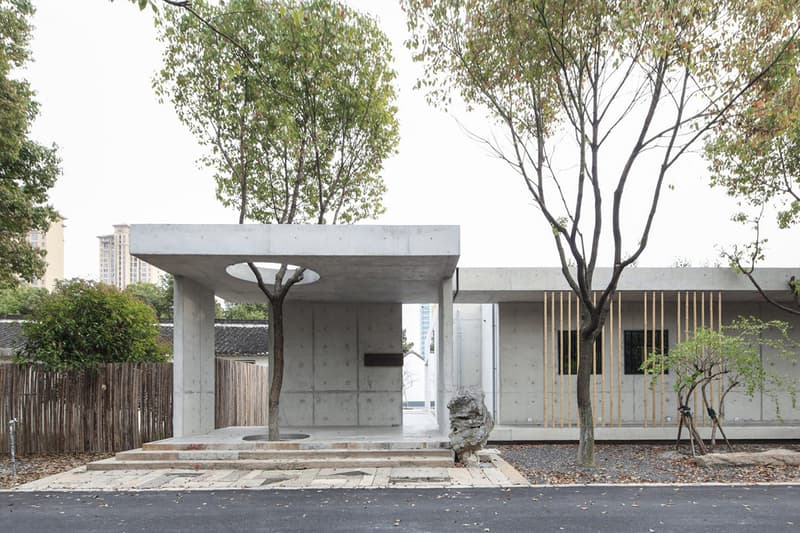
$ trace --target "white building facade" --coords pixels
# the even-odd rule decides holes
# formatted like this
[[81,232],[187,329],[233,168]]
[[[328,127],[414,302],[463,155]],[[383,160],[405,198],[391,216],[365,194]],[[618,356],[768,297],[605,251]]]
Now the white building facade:
[[123,289],[131,284],[143,282],[148,283],[158,283],[163,272],[150,264],[130,254],[130,227],[125,224],[114,225],[114,234],[98,236],[99,244],[99,278],[100,282]]
[[65,248],[64,227],[63,219],[59,218],[51,223],[47,231],[33,230],[29,231],[26,238],[28,243],[35,248],[45,250],[46,253],[45,260],[47,264],[43,277],[33,281],[30,285],[35,287],[42,288],[52,291],[57,281],[64,279],[64,252]]

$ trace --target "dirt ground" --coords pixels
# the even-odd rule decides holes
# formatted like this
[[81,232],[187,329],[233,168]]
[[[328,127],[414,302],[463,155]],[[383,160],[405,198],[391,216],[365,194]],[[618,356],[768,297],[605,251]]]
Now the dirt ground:
[[110,457],[113,454],[101,453],[83,453],[81,454],[53,454],[17,457],[17,474],[16,479],[13,475],[10,455],[6,454],[0,455],[0,489],[6,489],[44,477],[72,469],[90,462]]
[[[721,467],[702,467],[695,464],[690,456],[676,452],[674,444],[611,444],[597,443],[595,450],[596,469],[578,468],[575,459],[578,444],[518,444],[497,446],[503,458],[520,471],[531,483],[542,484],[639,483],[649,482],[668,483],[725,482],[738,483],[779,482],[800,482],[800,467],[779,466]],[[734,451],[741,452],[781,448],[800,451],[800,442],[791,442],[734,444]],[[723,452],[723,448],[719,447],[714,451]]]

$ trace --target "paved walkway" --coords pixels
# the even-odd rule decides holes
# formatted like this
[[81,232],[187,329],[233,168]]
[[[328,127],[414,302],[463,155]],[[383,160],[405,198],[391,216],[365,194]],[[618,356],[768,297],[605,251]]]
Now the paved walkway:
[[529,485],[526,479],[493,450],[481,451],[481,467],[425,468],[318,468],[302,470],[230,470],[226,469],[204,470],[176,469],[89,471],[82,467],[27,483],[13,489],[19,491],[57,491],[88,490],[92,491],[161,490],[280,489],[371,488],[521,487]]

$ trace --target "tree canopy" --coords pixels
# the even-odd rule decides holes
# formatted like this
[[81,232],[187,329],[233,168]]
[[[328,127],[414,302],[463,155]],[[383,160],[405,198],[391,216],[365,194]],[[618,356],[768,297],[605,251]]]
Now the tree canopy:
[[749,241],[736,243],[723,251],[723,256],[727,258],[734,268],[746,275],[769,302],[789,313],[800,315],[800,275],[788,280],[787,290],[795,292],[794,305],[779,303],[762,291],[753,274],[757,264],[764,259],[766,239],[761,230],[765,216],[774,216],[778,229],[785,230],[800,224],[800,52],[794,44],[787,51],[773,70],[756,84],[756,89],[750,97],[739,102],[733,107],[731,116],[716,129],[705,150],[712,174],[712,185],[723,188],[731,196],[737,199],[742,211],[733,215],[735,220],[753,228]]
[[268,306],[265,304],[241,303],[234,303],[224,306],[222,313],[222,318],[232,320],[266,320],[268,317]]
[[48,292],[46,289],[24,285],[19,285],[13,288],[0,289],[0,315],[29,315],[34,312],[47,296]]
[[[460,0],[403,0],[411,36],[407,43],[425,69],[418,85],[427,91],[430,103],[446,108],[454,97],[487,112],[502,135],[484,134],[480,140],[517,173],[552,233],[565,279],[581,302],[580,357],[576,389],[580,423],[579,463],[593,465],[593,419],[589,392],[592,347],[607,317],[609,305],[623,271],[645,252],[668,174],[685,154],[699,146],[713,129],[723,122],[738,102],[751,97],[758,84],[796,45],[800,5],[784,0],[685,0],[670,2],[641,2],[598,0],[477,0],[464,3]],[[609,281],[595,295],[594,272],[599,261],[610,261],[612,269]]]
[[[396,150],[398,138],[390,43],[373,19],[332,0],[235,0],[218,6],[199,0],[184,10],[168,10],[160,21],[160,39],[165,43],[164,66],[154,82],[157,93],[173,102],[179,117],[207,150],[201,162],[213,170],[220,202],[239,211],[239,224],[248,221],[267,223],[353,223],[382,213],[385,187],[381,174],[384,159]],[[269,439],[278,440],[278,409],[283,373],[283,302],[291,287],[303,279],[303,267],[287,273],[287,264],[277,269],[273,280],[265,280],[253,262],[248,263],[260,289],[268,301],[273,355],[269,399]]]
[[[212,31],[196,16],[176,10],[165,11],[160,37],[165,44],[164,66],[154,82],[158,94],[172,101],[179,117],[208,150],[201,163],[214,170],[219,201],[244,213],[244,219],[264,223],[350,223],[381,214],[385,187],[381,175],[383,160],[395,150],[398,140],[390,45],[373,20],[337,3],[319,0],[305,2],[238,0],[214,7],[202,1],[192,2],[193,9],[205,20],[213,20],[217,31]],[[235,39],[239,47],[231,45],[220,33]]]
[[45,299],[33,313],[30,321],[24,324],[23,329],[27,339],[24,348],[17,357],[18,361],[39,364],[53,370],[80,369],[90,369],[101,363],[116,362],[162,362],[167,360],[169,348],[160,338],[155,311],[151,307],[130,294],[119,290],[114,287],[83,280],[69,280],[58,284],[54,292]]
[[171,281],[160,284],[141,282],[129,285],[124,290],[125,293],[129,294],[153,308],[158,320],[171,319],[173,315],[173,292],[172,285]]
[[20,279],[31,282],[45,274],[44,250],[33,247],[26,239],[29,230],[47,231],[51,222],[57,219],[57,213],[46,204],[49,190],[54,184],[60,172],[56,147],[47,147],[29,138],[31,124],[39,112],[38,105],[33,98],[34,93],[28,82],[15,76],[15,71],[23,67],[30,59],[29,41],[32,29],[29,20],[35,11],[30,0],[0,1],[0,288],[13,287]]

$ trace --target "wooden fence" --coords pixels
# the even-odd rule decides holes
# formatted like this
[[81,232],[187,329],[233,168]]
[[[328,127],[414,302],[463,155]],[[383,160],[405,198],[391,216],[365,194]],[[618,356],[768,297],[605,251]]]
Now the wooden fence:
[[268,418],[268,367],[225,360],[218,358],[216,362],[216,381],[215,424],[217,428],[233,426],[266,426]]
[[9,420],[16,417],[16,449],[18,454],[74,452],[112,452],[140,447],[145,442],[166,438],[172,436],[172,365],[155,363],[140,364],[114,363],[99,366],[96,370],[85,372],[51,372],[32,366],[0,365],[0,453],[7,454],[9,450]]
[[[15,445],[18,455],[73,452],[113,452],[141,447],[142,443],[172,437],[173,395],[173,364],[148,363],[144,364],[115,363],[102,365],[92,372],[51,372],[32,366],[0,364],[0,455],[9,454],[9,419],[17,418]],[[216,427],[267,425],[268,367],[216,359]]]

